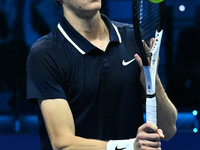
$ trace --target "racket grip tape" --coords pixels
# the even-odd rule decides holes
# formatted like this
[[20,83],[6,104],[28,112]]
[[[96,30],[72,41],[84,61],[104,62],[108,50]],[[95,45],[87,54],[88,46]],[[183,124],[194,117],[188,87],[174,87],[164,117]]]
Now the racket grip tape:
[[152,97],[154,98],[146,98],[146,122],[148,123],[152,123],[156,125],[157,125],[157,110],[156,97]]

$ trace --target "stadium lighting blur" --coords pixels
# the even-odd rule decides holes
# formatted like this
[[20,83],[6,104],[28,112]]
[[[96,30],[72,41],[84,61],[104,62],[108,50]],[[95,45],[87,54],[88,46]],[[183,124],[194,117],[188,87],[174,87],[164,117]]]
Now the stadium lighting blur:
[[19,120],[15,120],[15,132],[19,132],[20,130],[20,121]]
[[197,110],[193,110],[193,112],[192,112],[194,116],[197,116],[198,115],[198,111]]
[[179,8],[180,11],[183,12],[184,12],[186,8],[185,7],[184,5],[180,5]]
[[194,133],[197,133],[198,131],[197,127],[196,129],[195,127],[193,130]]

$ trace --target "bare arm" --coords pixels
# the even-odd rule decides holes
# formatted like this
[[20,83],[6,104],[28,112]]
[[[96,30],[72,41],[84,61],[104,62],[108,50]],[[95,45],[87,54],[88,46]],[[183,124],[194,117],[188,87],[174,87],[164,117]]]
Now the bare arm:
[[177,111],[175,107],[170,100],[167,95],[164,89],[158,76],[157,75],[156,88],[157,108],[157,117],[158,127],[162,129],[164,133],[165,137],[165,140],[169,140],[176,132],[176,127]]
[[[165,91],[160,80],[158,75],[157,74],[156,83],[156,90],[157,108],[157,117],[158,127],[163,130],[163,132],[165,136],[164,140],[168,140],[173,137],[176,132],[176,126],[177,112],[175,107],[170,100],[165,92]],[[145,80],[144,75],[143,66],[141,58],[136,53],[135,57],[138,63],[141,68],[141,74],[140,78],[142,85],[146,88],[145,84]]]
[[96,140],[91,139],[87,139],[75,136],[75,129],[73,117],[69,106],[67,101],[63,99],[56,99],[52,100],[43,100],[39,101],[40,107],[45,123],[47,130],[51,143],[52,146],[54,150],[72,150],[70,149],[77,150],[83,149],[92,150],[106,150],[106,148],[107,142]]
[[[164,89],[160,80],[159,76],[157,74],[156,81],[156,89],[155,94],[156,92],[157,108],[157,124],[159,128],[163,130],[165,137],[165,138],[163,139],[168,140],[173,137],[176,132],[176,126],[177,112],[175,107],[170,100],[167,95]],[[145,84],[145,80],[143,68],[143,64],[141,58],[136,53],[135,57],[141,69],[141,74],[140,78],[142,85],[143,83],[144,88],[146,88]],[[149,47],[145,44],[147,43],[143,43],[145,46],[146,53],[150,53],[149,52],[153,45],[154,39],[151,39]]]
[[[67,101],[63,99],[50,99],[46,100],[40,100],[39,103],[40,107],[45,123],[52,147],[55,150],[86,150],[84,149],[91,150],[106,150],[108,142],[98,140],[82,138],[75,135],[75,127],[73,117],[69,106]],[[151,124],[143,124],[138,130],[138,131],[134,145],[135,146],[135,150],[140,150],[142,147],[149,148],[152,150],[157,149],[160,147],[160,139],[164,137],[159,129],[155,126]],[[149,133],[146,131],[150,130],[150,129],[156,133]]]

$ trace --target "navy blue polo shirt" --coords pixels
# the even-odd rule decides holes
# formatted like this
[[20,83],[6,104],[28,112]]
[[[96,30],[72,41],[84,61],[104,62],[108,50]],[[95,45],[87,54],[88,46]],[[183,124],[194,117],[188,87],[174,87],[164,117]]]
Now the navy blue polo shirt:
[[[34,43],[30,51],[27,62],[27,97],[29,100],[62,98],[67,100],[71,109],[75,123],[75,135],[83,137],[104,140],[126,139],[135,137],[138,128],[143,122],[142,101],[141,96],[140,73],[140,69],[137,63],[134,59],[134,55],[136,52],[136,45],[132,26],[127,24],[110,21],[107,17],[102,15],[102,18],[105,22],[108,28],[110,37],[110,41],[105,51],[104,52],[93,45],[86,39],[82,36],[63,18],[57,27],[53,28],[51,32]],[[39,117],[41,142],[47,147],[49,143],[48,135],[47,135],[43,119],[40,113]]]

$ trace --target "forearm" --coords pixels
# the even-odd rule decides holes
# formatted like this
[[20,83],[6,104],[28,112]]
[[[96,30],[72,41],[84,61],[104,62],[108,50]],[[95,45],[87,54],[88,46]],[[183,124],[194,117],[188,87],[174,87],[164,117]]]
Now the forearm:
[[169,139],[175,134],[176,130],[176,126],[177,112],[175,107],[170,100],[165,92],[165,91],[158,76],[157,77],[156,85],[156,89],[157,107],[157,117],[158,127],[162,129],[165,135],[165,139],[167,140]]
[[83,138],[75,136],[71,136],[69,140],[67,139],[62,139],[66,141],[64,141],[59,144],[53,146],[54,148],[52,149],[57,150],[86,150],[84,149],[91,150],[106,150],[107,142],[98,140],[90,139]]
[[71,139],[67,141],[69,142],[65,142],[65,147],[64,145],[60,146],[62,145],[52,148],[55,150],[89,150],[113,150],[117,148],[121,149],[132,150],[138,150],[138,148],[136,148],[138,144],[135,144],[136,140],[135,139],[137,138],[126,139],[116,140],[104,141],[92,139],[88,139],[75,136],[74,136],[70,138]]
[[83,138],[79,137],[75,135],[75,126],[73,116],[70,107],[68,103],[65,99],[48,99],[46,100],[38,100],[39,104],[45,123],[49,138],[50,138],[52,148],[55,150],[79,150],[83,149],[92,150],[106,150],[106,148],[107,142],[102,141]]

